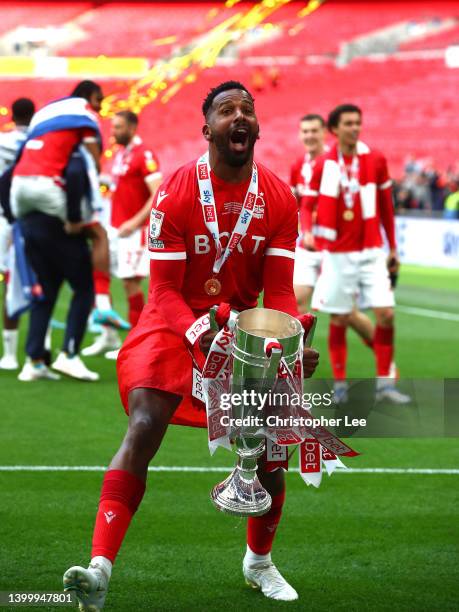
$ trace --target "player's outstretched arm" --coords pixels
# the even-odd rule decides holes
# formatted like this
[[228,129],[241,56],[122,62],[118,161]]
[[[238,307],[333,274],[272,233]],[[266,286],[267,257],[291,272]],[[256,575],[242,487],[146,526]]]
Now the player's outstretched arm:
[[386,159],[381,155],[379,162],[378,175],[378,200],[380,220],[385,232],[389,247],[388,266],[391,272],[397,273],[399,264],[397,253],[395,233],[395,215],[392,191],[392,182],[389,176]]

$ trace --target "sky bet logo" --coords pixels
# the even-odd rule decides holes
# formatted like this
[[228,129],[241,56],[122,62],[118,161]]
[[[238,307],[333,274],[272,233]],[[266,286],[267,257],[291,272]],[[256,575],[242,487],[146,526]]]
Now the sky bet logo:
[[204,190],[203,193],[203,200],[200,201],[204,204],[210,204],[211,202],[211,192],[208,190]]
[[230,242],[228,246],[229,250],[232,250],[236,248],[240,241],[242,237],[242,235],[238,233],[235,233],[231,238]]
[[204,179],[208,179],[208,173],[207,164],[199,164],[198,167],[198,171],[199,179],[204,180]]
[[241,223],[246,225],[250,217],[250,212],[247,210],[245,210],[242,215],[241,218]]
[[245,204],[245,208],[250,211],[253,209],[255,202],[256,197],[254,193],[250,192],[249,192],[246,203]]
[[210,205],[205,205],[204,208],[205,221],[209,223],[210,222],[214,222],[215,220],[214,207]]

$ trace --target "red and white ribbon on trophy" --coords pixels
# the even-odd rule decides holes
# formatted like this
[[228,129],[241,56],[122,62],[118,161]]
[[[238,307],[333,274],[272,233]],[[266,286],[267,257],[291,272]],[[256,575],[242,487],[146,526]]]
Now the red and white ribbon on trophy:
[[[211,454],[221,445],[231,451],[231,427],[222,424],[222,417],[228,412],[222,408],[222,395],[231,396],[232,355],[238,312],[231,310],[229,304],[222,304],[215,310],[215,320],[219,328],[211,344],[207,357],[202,352],[199,345],[199,339],[211,329],[211,319],[209,314],[204,315],[195,321],[187,331],[184,339],[193,361],[193,376],[192,399],[197,406],[206,409],[208,425],[208,441]],[[280,432],[274,427],[260,430],[266,437],[266,458],[268,472],[279,468],[288,469],[288,447],[294,445],[299,445],[300,474],[306,483],[318,487],[321,481],[323,465],[330,476],[337,468],[346,468],[338,456],[355,456],[359,454],[344,443],[324,427],[305,426],[284,428]],[[302,356],[299,351],[292,370],[282,357],[279,361],[278,371],[278,379],[290,393],[302,393],[303,385]],[[266,346],[267,353],[281,345],[267,341]],[[307,334],[309,321],[303,317],[299,317]],[[306,409],[302,407],[302,414],[312,420],[314,416]]]

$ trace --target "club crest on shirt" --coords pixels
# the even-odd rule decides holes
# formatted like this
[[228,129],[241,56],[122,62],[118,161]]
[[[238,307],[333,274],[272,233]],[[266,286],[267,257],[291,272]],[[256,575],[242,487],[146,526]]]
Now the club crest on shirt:
[[265,202],[263,197],[264,193],[261,192],[257,197],[255,201],[254,211],[253,214],[254,218],[258,219],[262,219],[264,216]]
[[149,234],[150,240],[156,239],[160,236],[162,224],[164,219],[165,213],[156,209],[152,209],[150,216],[150,227]]

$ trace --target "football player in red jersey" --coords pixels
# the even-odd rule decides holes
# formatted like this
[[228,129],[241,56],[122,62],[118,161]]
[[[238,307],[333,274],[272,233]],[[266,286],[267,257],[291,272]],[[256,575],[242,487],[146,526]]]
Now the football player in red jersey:
[[[325,140],[326,132],[325,121],[321,115],[312,113],[304,116],[300,121],[299,137],[306,150],[295,161],[291,168],[290,177],[290,186],[300,205],[302,198],[307,195],[312,174],[316,161],[326,150]],[[314,214],[311,214],[303,226],[301,235],[299,239],[295,254],[295,263],[293,283],[298,305],[300,312],[307,312],[311,296],[319,274],[321,262],[321,253],[315,249],[312,230]]]
[[[114,182],[111,213],[110,249],[113,261],[112,269],[117,277],[122,279],[128,304],[128,318],[132,328],[136,325],[144,304],[144,297],[140,283],[149,273],[149,260],[147,244],[147,223],[153,199],[162,180],[158,159],[137,134],[138,117],[130,111],[121,111],[114,116],[112,123],[112,134],[117,144],[122,147],[115,157],[112,172]],[[109,357],[115,357],[118,353],[114,351]]]
[[[117,363],[120,392],[129,420],[127,433],[105,476],[94,531],[90,568],[72,567],[64,574],[64,588],[75,590],[83,610],[100,610],[104,602],[113,563],[132,518],[144,494],[148,465],[160,446],[169,423],[206,426],[206,416],[191,403],[192,361],[184,342],[185,333],[196,320],[217,302],[226,302],[239,311],[256,306],[259,293],[264,290],[264,306],[286,312],[294,316],[298,314],[292,281],[298,218],[297,204],[288,186],[262,165],[254,162],[254,147],[259,135],[259,127],[252,96],[242,84],[230,80],[211,90],[203,103],[204,122],[203,135],[208,144],[208,153],[179,169],[160,187],[151,214],[149,244],[151,260],[149,299],[136,327],[131,331],[121,350]],[[273,498],[271,510],[263,516],[248,519],[247,549],[242,568],[247,581],[256,586],[268,597],[280,600],[297,599],[297,594],[272,564],[270,552],[286,494],[283,470],[267,473],[262,463],[258,471],[261,482]],[[318,353],[312,349],[305,349],[303,363],[306,377],[312,375],[318,363]],[[205,354],[214,333],[208,333],[201,338],[200,347]],[[247,222],[245,203],[251,192],[254,198]],[[229,256],[221,267],[215,271],[222,250]],[[207,180],[211,187],[205,195],[201,190],[203,180]],[[244,229],[239,235],[234,230],[243,217]],[[215,233],[209,231],[209,222],[219,225]],[[203,197],[211,203],[208,209]]]
[[[309,309],[311,297],[319,276],[322,260],[322,252],[316,248],[313,231],[317,211],[302,206],[302,229],[295,253],[295,264],[293,281],[295,293],[300,313],[306,313]],[[291,168],[290,179],[291,188],[301,207],[301,200],[311,195],[309,192],[312,175],[318,159],[331,149],[326,143],[326,122],[320,114],[311,113],[302,117],[300,121],[299,138],[305,148],[305,152],[299,156]],[[374,326],[370,318],[355,307],[348,319],[348,325],[359,335],[366,346],[373,349]],[[391,369],[395,371],[395,363]]]
[[[136,325],[144,304],[144,297],[140,283],[149,273],[149,261],[147,245],[147,222],[153,198],[162,180],[158,159],[137,134],[138,124],[138,116],[130,111],[121,111],[112,119],[112,135],[116,142],[121,147],[115,157],[112,168],[113,182],[112,189],[110,226],[107,228],[110,246],[110,267],[113,274],[122,280],[128,304],[128,318],[131,328]],[[107,359],[117,359],[121,342],[116,330],[103,324],[103,330],[92,345],[83,349],[83,355],[96,355],[104,352]]]
[[[346,330],[357,296],[361,307],[373,309],[376,321],[373,343],[377,374],[377,399],[386,399],[395,403],[407,403],[411,399],[398,391],[390,377],[390,369],[393,358],[394,316],[394,295],[389,274],[397,274],[399,263],[396,248],[394,214],[390,180],[386,160],[380,152],[371,149],[359,139],[361,128],[361,111],[356,105],[340,105],[329,114],[328,127],[337,139],[335,146],[319,159],[314,170],[308,193],[302,204],[301,224],[316,210],[314,231],[317,248],[323,251],[322,269],[314,291],[312,303],[313,308],[330,313],[329,350],[335,382],[335,401],[347,401],[346,364],[347,355]],[[389,255],[385,256],[380,226],[384,228],[389,247]]]

